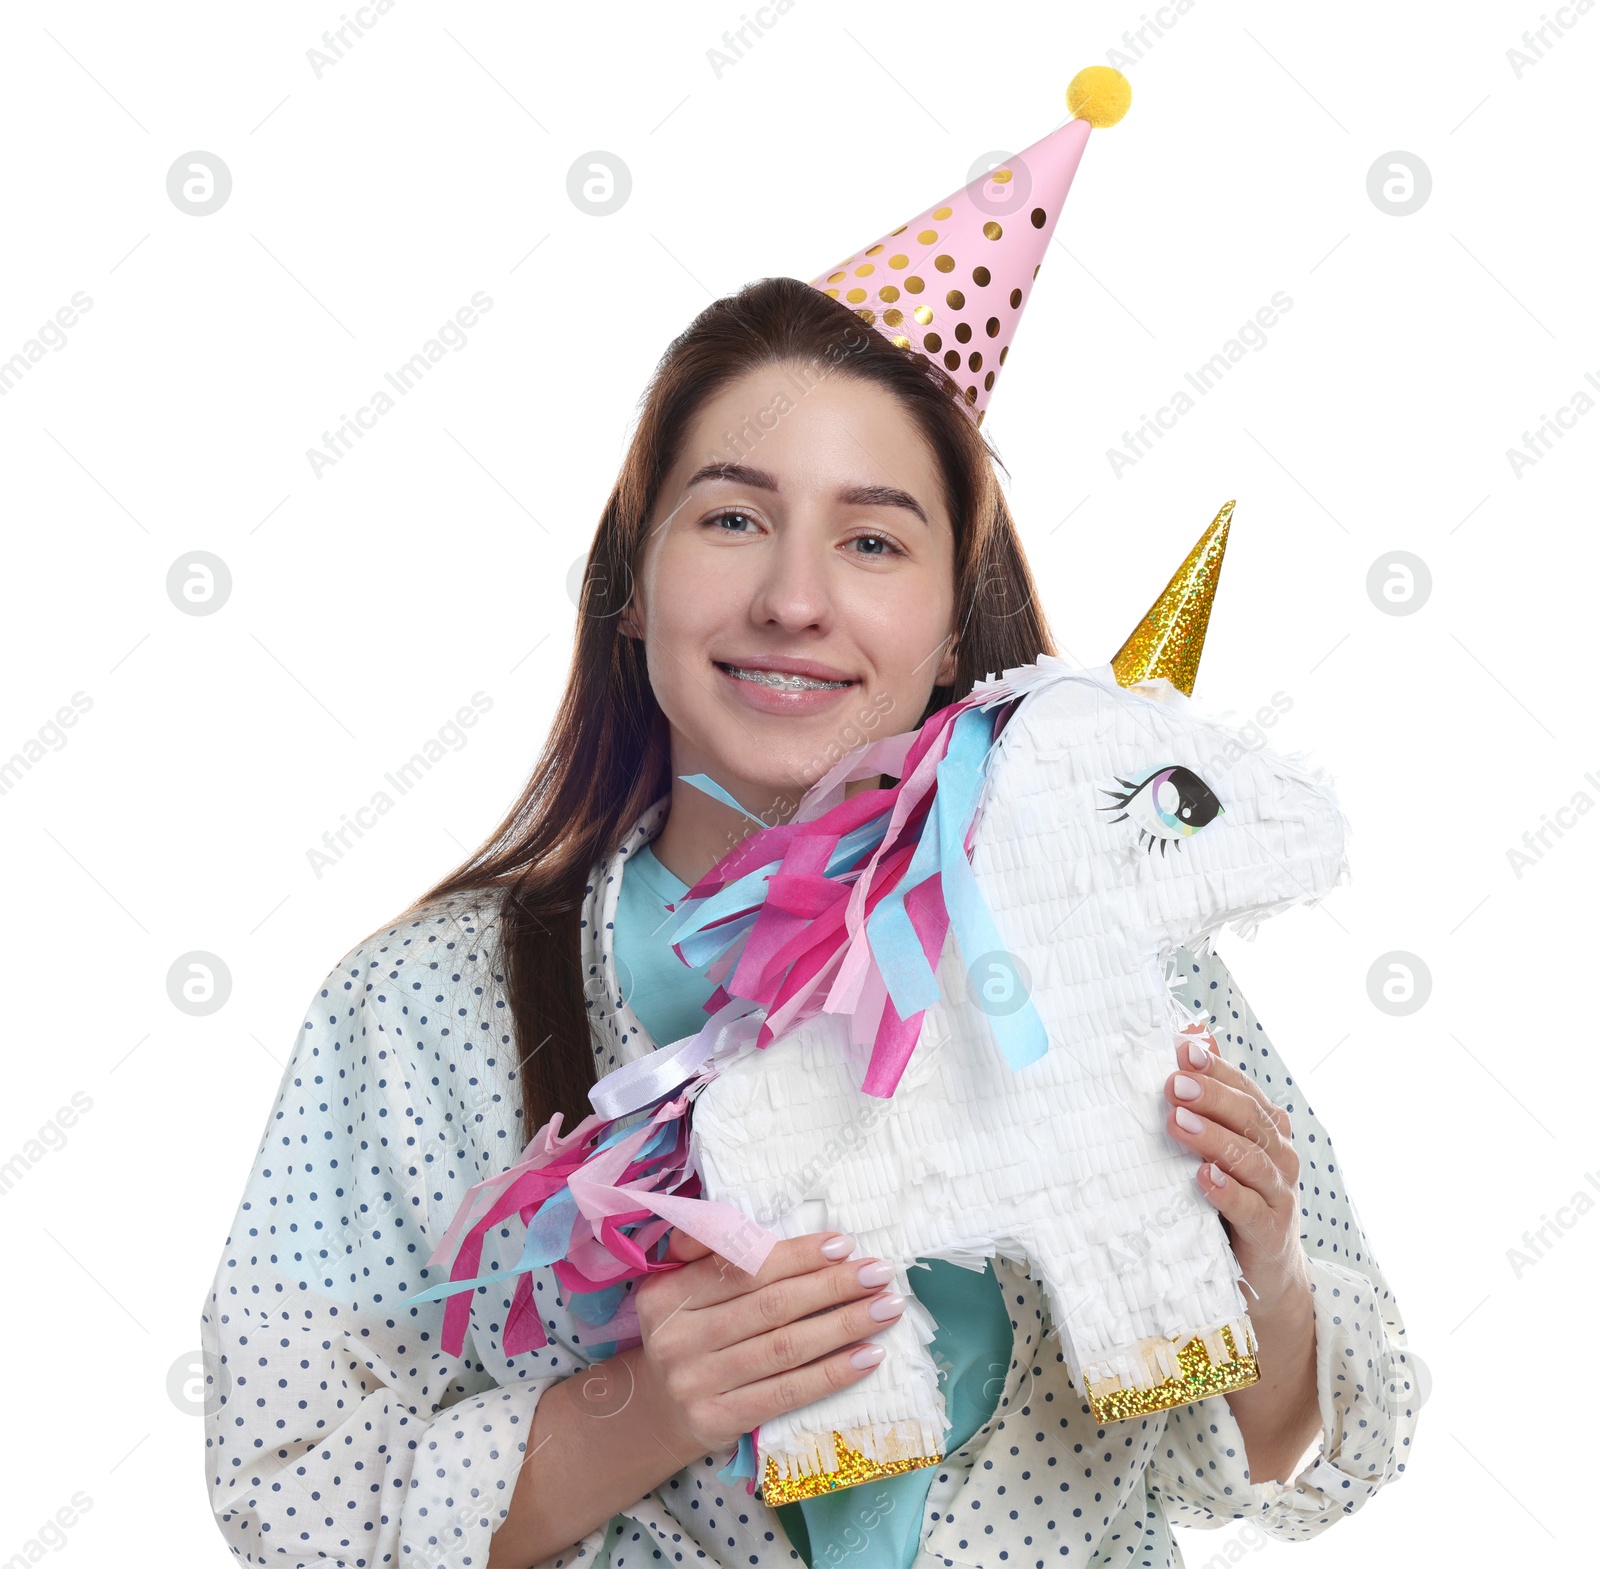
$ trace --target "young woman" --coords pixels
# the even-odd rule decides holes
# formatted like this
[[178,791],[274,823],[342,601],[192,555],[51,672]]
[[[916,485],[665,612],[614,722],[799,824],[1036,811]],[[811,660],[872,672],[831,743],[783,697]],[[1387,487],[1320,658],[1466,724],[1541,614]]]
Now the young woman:
[[[476,1293],[463,1357],[439,1348],[443,1304],[403,1305],[431,1281],[422,1266],[469,1186],[506,1168],[556,1110],[575,1126],[597,1076],[698,1029],[713,983],[675,958],[666,908],[754,826],[680,776],[707,773],[764,822],[785,821],[810,783],[863,740],[912,729],[979,679],[1054,650],[988,450],[955,385],[925,356],[895,347],[818,289],[778,277],[711,305],[664,355],[591,550],[571,669],[553,729],[522,798],[480,852],[337,966],[313,1001],[207,1304],[208,1473],[217,1520],[237,1554],[253,1561],[519,1569],[535,1564],[834,1565],[847,1555],[879,1569],[1091,1563],[1177,1564],[1167,1515],[1210,1524],[1247,1516],[1286,1539],[1315,1534],[1403,1469],[1416,1407],[1400,1318],[1350,1207],[1326,1137],[1218,959],[1180,956],[1225,1044],[1174,1062],[1167,1128],[1205,1160],[1198,1190],[1222,1212],[1249,1284],[1264,1381],[1236,1394],[1101,1428],[1060,1374],[1033,1281],[1002,1259],[980,1275],[939,1261],[910,1275],[935,1318],[951,1423],[944,1462],[774,1511],[717,1473],[742,1433],[872,1374],[874,1334],[904,1311],[889,1268],[834,1232],[792,1236],[750,1277],[678,1233],[670,1248],[683,1267],[649,1276],[635,1291],[643,1344],[620,1353],[589,1338],[596,1311],[540,1270],[536,1298],[550,1343],[511,1362],[499,1346],[513,1283]],[[523,1242],[507,1227],[484,1253],[483,1272],[513,1269]],[[1297,1463],[1321,1433],[1321,1456],[1302,1472]]]

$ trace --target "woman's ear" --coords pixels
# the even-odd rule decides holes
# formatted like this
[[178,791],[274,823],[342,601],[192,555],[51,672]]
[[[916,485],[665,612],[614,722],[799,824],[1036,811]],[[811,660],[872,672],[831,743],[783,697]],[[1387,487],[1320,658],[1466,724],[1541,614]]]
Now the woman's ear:
[[958,652],[957,645],[953,640],[938,668],[935,679],[935,686],[946,687],[953,685],[957,674]]
[[637,613],[637,597],[629,601],[619,617],[618,625],[620,633],[624,636],[637,639],[641,638],[642,634],[639,628]]

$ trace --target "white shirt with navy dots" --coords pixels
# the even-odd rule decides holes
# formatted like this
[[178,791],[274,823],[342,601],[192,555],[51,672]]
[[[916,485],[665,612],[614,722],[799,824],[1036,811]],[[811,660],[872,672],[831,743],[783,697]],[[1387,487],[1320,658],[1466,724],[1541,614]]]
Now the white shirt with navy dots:
[[[201,1317],[207,1382],[206,1469],[214,1515],[234,1555],[251,1565],[482,1569],[515,1487],[541,1391],[596,1361],[548,1268],[534,1282],[550,1344],[508,1361],[499,1335],[514,1282],[475,1291],[463,1356],[450,1357],[439,1344],[444,1303],[404,1306],[404,1299],[443,1276],[422,1266],[470,1185],[508,1169],[528,1143],[492,899],[480,894],[442,901],[352,949],[317,990],[294,1049]],[[1058,1565],[1176,1569],[1182,1562],[1168,1523],[1214,1528],[1241,1519],[1284,1541],[1307,1539],[1358,1508],[1405,1467],[1421,1402],[1400,1312],[1364,1237],[1326,1133],[1215,954],[1178,953],[1185,1001],[1207,1014],[1223,1052],[1289,1112],[1300,1161],[1301,1226],[1314,1295],[1321,1447],[1290,1484],[1251,1481],[1241,1432],[1224,1396],[1102,1427],[1070,1383],[1037,1285],[1017,1266],[995,1260],[1016,1329],[1012,1361],[994,1417],[937,1469],[914,1569],[1051,1569]],[[714,1569],[805,1569],[774,1511],[716,1475],[727,1453],[697,1458],[627,1510],[545,1562],[549,1569],[644,1569],[682,1564]],[[598,1076],[656,1048],[616,988],[611,936],[624,859],[659,833],[670,801],[664,796],[640,818],[587,888],[581,941]],[[522,1250],[519,1225],[486,1240],[482,1272],[511,1268]],[[814,1569],[833,1569],[851,1555],[847,1545],[812,1543]]]

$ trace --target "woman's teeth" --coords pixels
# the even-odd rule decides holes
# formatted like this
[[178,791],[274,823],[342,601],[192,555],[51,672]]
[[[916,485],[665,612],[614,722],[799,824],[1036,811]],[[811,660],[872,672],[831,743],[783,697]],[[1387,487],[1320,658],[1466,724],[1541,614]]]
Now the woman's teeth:
[[762,670],[751,670],[723,663],[720,667],[736,678],[786,690],[815,690],[844,688],[854,684],[849,681],[823,681],[794,674]]

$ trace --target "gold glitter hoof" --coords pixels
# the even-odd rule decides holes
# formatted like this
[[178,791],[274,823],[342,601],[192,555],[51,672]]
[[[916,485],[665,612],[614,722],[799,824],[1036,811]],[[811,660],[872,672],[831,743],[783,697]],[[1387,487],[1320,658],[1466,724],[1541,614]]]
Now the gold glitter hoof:
[[1181,1372],[1148,1388],[1121,1389],[1115,1381],[1089,1385],[1088,1400],[1096,1421],[1109,1422],[1160,1411],[1243,1388],[1260,1380],[1259,1366],[1252,1350],[1240,1352],[1230,1327],[1224,1324],[1219,1335],[1229,1355],[1214,1365],[1201,1337],[1197,1335],[1176,1351]]
[[870,1460],[861,1450],[851,1447],[839,1432],[833,1431],[832,1436],[838,1463],[832,1471],[780,1473],[776,1459],[767,1460],[761,1492],[763,1502],[769,1507],[798,1501],[881,1478],[940,1463],[944,1457],[938,1454],[888,1462]]

